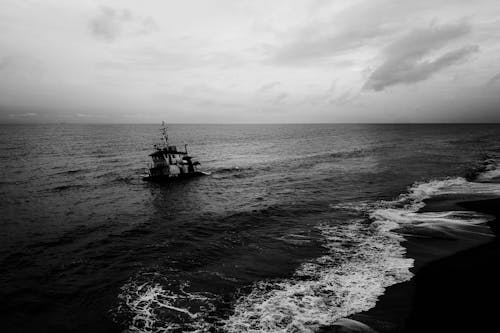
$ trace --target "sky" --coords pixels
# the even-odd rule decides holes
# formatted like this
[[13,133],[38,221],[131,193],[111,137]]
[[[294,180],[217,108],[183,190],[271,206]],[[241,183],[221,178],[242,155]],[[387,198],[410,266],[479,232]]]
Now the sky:
[[42,122],[123,123],[156,123],[164,120],[171,123],[362,123],[469,122],[500,122],[500,0],[272,0],[109,0],[0,0],[0,123]]

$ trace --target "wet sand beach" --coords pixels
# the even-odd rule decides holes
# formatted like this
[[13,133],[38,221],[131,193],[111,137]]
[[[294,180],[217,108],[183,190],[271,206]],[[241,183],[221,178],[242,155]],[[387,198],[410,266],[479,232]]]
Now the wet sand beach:
[[488,241],[484,239],[431,239],[424,241],[410,237],[405,244],[408,256],[415,259],[414,278],[409,281],[389,287],[379,300],[376,307],[368,311],[351,316],[351,318],[366,324],[379,332],[477,332],[490,330],[497,323],[495,302],[500,294],[500,275],[497,265],[500,258],[500,244],[498,237],[500,214],[500,198],[489,198],[471,201],[450,200],[445,203],[431,200],[421,211],[464,209],[489,214],[495,217],[488,224],[494,236]]

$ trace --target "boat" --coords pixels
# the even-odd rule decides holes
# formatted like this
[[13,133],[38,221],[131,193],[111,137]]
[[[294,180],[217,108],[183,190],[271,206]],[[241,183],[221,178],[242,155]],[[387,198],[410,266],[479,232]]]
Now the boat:
[[205,173],[198,171],[197,167],[201,164],[197,161],[194,161],[192,157],[188,155],[187,144],[184,147],[184,151],[179,151],[175,145],[170,145],[166,126],[165,122],[162,122],[161,132],[162,136],[162,145],[155,144],[154,147],[155,151],[149,155],[152,159],[152,163],[148,164],[147,172],[142,179],[146,181],[167,181],[204,175]]

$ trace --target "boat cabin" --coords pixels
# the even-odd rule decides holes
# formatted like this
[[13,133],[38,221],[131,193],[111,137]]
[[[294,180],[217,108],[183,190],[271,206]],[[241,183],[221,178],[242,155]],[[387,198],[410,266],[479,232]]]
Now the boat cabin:
[[145,179],[154,179],[167,178],[197,175],[200,174],[196,169],[196,167],[200,163],[192,160],[188,153],[186,144],[183,151],[178,150],[176,146],[170,145],[168,143],[167,129],[163,123],[162,131],[164,144],[161,148],[158,145],[154,145],[155,151],[149,155],[152,159],[152,162],[149,166],[149,176],[145,177]]

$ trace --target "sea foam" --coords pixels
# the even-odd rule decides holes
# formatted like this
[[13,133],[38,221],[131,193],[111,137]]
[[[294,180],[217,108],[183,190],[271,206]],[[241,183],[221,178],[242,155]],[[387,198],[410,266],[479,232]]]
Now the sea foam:
[[[190,284],[183,280],[174,279],[170,280],[165,276],[158,274],[139,274],[123,286],[119,295],[120,304],[114,312],[115,320],[128,326],[128,332],[154,333],[179,331],[206,332],[211,325],[206,321],[208,314],[216,309],[214,303],[217,297],[211,293],[190,290]],[[126,320],[120,320],[122,316]]]
[[403,194],[393,201],[380,202],[374,207],[368,213],[374,224],[382,228],[388,228],[401,234],[438,238],[460,238],[467,234],[474,234],[486,237],[492,237],[488,227],[484,224],[493,217],[477,212],[462,210],[419,212],[425,205],[424,200],[440,196],[446,196],[450,198],[465,198],[474,196],[495,197],[500,196],[500,184],[471,182],[461,177],[457,177],[418,183],[410,187],[407,193]]
[[374,306],[378,296],[382,295],[387,286],[407,280],[413,276],[408,269],[412,267],[413,259],[404,258],[405,249],[400,246],[400,236],[373,227],[361,220],[357,220],[347,224],[322,224],[318,227],[325,240],[326,254],[316,260],[303,264],[290,279],[263,281],[256,283],[251,293],[239,299],[235,305],[234,314],[225,321],[224,330],[230,332],[313,332],[320,326],[330,324],[353,313],[369,309]]
[[429,212],[417,213],[425,205],[424,200],[439,195],[449,194],[470,195],[500,195],[500,184],[477,183],[469,182],[461,177],[415,183],[409,190],[394,200],[373,203],[363,202],[330,205],[334,209],[343,209],[368,214],[370,222],[361,219],[350,221],[345,224],[321,224],[318,228],[324,238],[324,246],[327,250],[325,255],[313,261],[301,265],[292,278],[257,282],[251,293],[240,298],[236,303],[233,315],[225,321],[224,329],[229,332],[314,332],[321,326],[330,325],[339,319],[372,308],[387,286],[408,280],[412,277],[413,259],[405,257],[405,248],[401,245],[405,233],[426,234],[430,237],[441,236],[452,237],[455,232],[472,232],[488,235],[487,227],[482,225],[492,217],[484,214],[466,211]]

